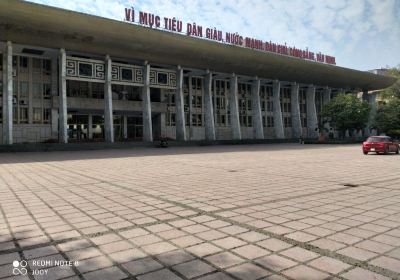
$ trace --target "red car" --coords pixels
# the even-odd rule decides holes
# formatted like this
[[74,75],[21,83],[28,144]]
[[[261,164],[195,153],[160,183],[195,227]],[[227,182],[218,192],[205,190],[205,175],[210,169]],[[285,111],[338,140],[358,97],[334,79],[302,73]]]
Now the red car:
[[393,153],[399,154],[399,144],[393,141],[391,137],[385,136],[371,136],[365,142],[364,141],[362,146],[363,152],[366,156],[369,152],[382,153],[387,154],[391,152],[395,152]]

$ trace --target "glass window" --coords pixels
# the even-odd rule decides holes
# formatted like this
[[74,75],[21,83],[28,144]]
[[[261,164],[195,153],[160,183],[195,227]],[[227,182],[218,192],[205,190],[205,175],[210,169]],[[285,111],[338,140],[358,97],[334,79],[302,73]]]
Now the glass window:
[[42,60],[37,58],[33,58],[32,62],[33,68],[33,72],[38,73],[40,73],[42,69]]
[[42,109],[40,108],[33,108],[33,123],[37,124],[42,122]]
[[43,84],[43,98],[46,99],[50,99],[51,97],[51,84]]
[[79,75],[81,76],[92,77],[93,75],[93,66],[92,64],[79,62]]
[[20,123],[28,123],[28,108],[26,107],[21,107],[20,109],[19,107],[20,116],[19,114],[20,119]]
[[50,75],[51,73],[51,60],[47,59],[43,59],[43,73],[46,75]]
[[92,88],[92,98],[100,99],[104,99],[104,84],[100,83],[93,83],[91,84]]
[[122,80],[127,81],[132,81],[133,77],[132,69],[121,68],[123,69],[120,71],[122,71],[121,76],[122,76]]
[[19,83],[20,85],[20,89],[19,96],[20,100],[27,100],[29,95],[29,83],[27,82],[21,82]]
[[164,73],[158,73],[157,78],[158,83],[164,85],[168,84],[168,74]]
[[42,97],[42,84],[40,83],[33,83],[32,85],[33,89],[32,87],[33,98],[36,99],[41,99]]
[[18,69],[22,72],[28,72],[28,65],[29,61],[28,57],[20,56],[19,59],[19,63],[20,69]]
[[51,109],[49,108],[44,108],[43,111],[43,123],[50,123],[51,117]]

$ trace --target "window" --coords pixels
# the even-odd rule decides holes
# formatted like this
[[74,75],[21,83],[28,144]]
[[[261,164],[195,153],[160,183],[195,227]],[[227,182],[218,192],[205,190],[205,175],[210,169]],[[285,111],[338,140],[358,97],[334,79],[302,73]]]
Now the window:
[[51,75],[51,60],[47,59],[43,59],[43,74],[48,76]]
[[33,68],[33,72],[38,73],[40,73],[42,70],[42,60],[37,58],[33,58],[32,61]]
[[46,99],[50,99],[51,97],[51,84],[43,84],[43,98]]
[[241,126],[247,127],[251,127],[252,126],[251,107],[251,85],[249,84],[238,83],[238,92],[239,100],[238,98],[239,112],[239,117]]
[[284,127],[287,128],[292,127],[291,117],[284,116],[286,117],[283,118],[284,122]]
[[166,73],[158,73],[157,76],[157,80],[158,84],[165,85],[169,84],[168,83],[168,74]]
[[44,108],[43,111],[43,123],[47,124],[50,123],[51,117],[51,109],[49,108]]
[[171,112],[167,112],[166,117],[166,125],[169,126],[175,126],[176,124],[176,114]]
[[123,81],[131,81],[133,80],[133,76],[132,69],[122,68],[121,72],[121,76]]
[[91,83],[92,91],[92,98],[100,99],[104,99],[104,84],[100,83]]
[[19,85],[20,85],[19,94],[19,101],[21,105],[26,105],[28,104],[29,90],[29,83],[27,82],[20,82]]
[[273,116],[267,116],[267,127],[271,127],[270,128],[274,127],[274,120]]
[[81,76],[92,77],[93,75],[93,66],[92,64],[79,62],[79,75]]
[[123,85],[119,85],[113,84],[111,88],[112,88],[112,99],[115,100],[121,100],[125,99],[125,94],[124,87]]
[[38,124],[42,123],[42,109],[40,108],[33,108],[33,123]]
[[89,97],[89,83],[87,82],[77,81],[67,80],[67,96],[70,97]]
[[221,80],[216,80],[214,85],[214,90],[213,92],[214,96],[213,101],[214,99],[214,103],[215,117],[216,115],[215,121],[218,126],[225,126],[229,125],[227,116],[229,111],[228,104],[228,90],[229,86],[227,81]]
[[22,72],[28,72],[29,61],[28,57],[20,56],[19,59],[19,71]]
[[142,99],[142,89],[139,87],[127,86],[125,87],[126,93],[126,99],[128,100],[137,101],[141,101]]
[[32,90],[33,98],[36,99],[41,99],[42,97],[42,84],[40,83],[36,83],[36,82],[32,84]]
[[20,107],[19,110],[20,114],[19,115],[19,119],[20,123],[28,123],[28,108],[26,107]]
[[302,127],[307,127],[307,111],[306,94],[306,89],[304,88],[300,88],[299,91],[299,102],[301,121]]

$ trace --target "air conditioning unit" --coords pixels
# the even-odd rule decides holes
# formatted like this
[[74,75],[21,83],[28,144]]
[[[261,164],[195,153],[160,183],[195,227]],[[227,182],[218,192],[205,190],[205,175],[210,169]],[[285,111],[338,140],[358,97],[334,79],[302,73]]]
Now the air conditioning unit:
[[20,105],[26,105],[29,103],[25,100],[20,100]]

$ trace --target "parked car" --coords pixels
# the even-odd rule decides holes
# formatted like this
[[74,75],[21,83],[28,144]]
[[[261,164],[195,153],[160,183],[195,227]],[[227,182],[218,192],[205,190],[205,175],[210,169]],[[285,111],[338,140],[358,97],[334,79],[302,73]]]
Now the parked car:
[[362,145],[363,152],[366,156],[369,152],[382,153],[387,154],[392,152],[398,154],[399,154],[400,147],[399,149],[399,144],[398,142],[394,142],[391,137],[387,136],[370,136]]

